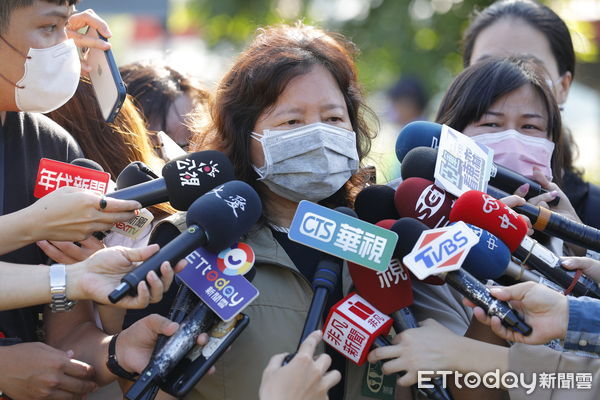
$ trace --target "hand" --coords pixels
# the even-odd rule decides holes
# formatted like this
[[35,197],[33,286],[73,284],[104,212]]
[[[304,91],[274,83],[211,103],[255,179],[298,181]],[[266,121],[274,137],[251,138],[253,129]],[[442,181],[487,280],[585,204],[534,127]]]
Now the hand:
[[58,263],[68,265],[83,261],[99,250],[105,248],[104,243],[93,236],[79,242],[80,246],[78,246],[72,242],[46,241],[39,241],[37,244],[47,256]]
[[[134,263],[146,260],[158,251],[159,245],[152,245],[143,248],[131,249],[118,246],[101,250],[88,259],[80,263],[69,265],[67,269],[67,297],[73,299],[89,299],[101,304],[111,304],[107,297],[120,283],[121,277],[136,267]],[[163,293],[167,291],[175,274],[184,268],[187,263],[184,258],[172,269],[166,260],[160,267],[161,279],[153,270],[146,275],[147,284],[144,280],[138,284],[136,297],[128,296],[113,305],[123,308],[144,308],[150,303],[155,303],[161,300]]]
[[[137,321],[128,328],[120,333],[115,346],[116,356],[120,366],[127,371],[141,373],[148,363],[159,335],[171,336],[178,330],[179,325],[157,314],[153,314]],[[200,334],[195,342],[199,345],[203,346],[208,343],[209,338],[207,333]]]
[[[536,196],[528,200],[528,202],[534,205],[543,207],[562,215],[581,224],[581,221],[566,195],[564,193],[558,186],[557,184],[550,182],[542,172],[537,167],[533,167],[533,172],[534,178],[544,189],[548,190],[548,193]],[[559,205],[554,206],[549,206],[547,203],[557,197],[560,197]]]
[[[70,39],[73,39],[76,45],[81,48],[97,48],[103,50],[107,50],[111,48],[110,43],[98,38],[80,33],[79,31],[83,28],[88,27],[91,29],[95,29],[103,36],[107,38],[113,37],[107,23],[92,10],[89,9],[82,12],[74,14],[69,18],[66,31],[67,35]],[[85,74],[91,71],[91,67],[83,59],[82,64],[82,70]]]
[[455,355],[454,351],[457,347],[457,342],[464,339],[430,318],[420,323],[421,327],[405,330],[394,337],[392,341],[393,346],[380,347],[371,351],[368,356],[368,360],[371,364],[381,360],[392,360],[382,363],[382,370],[385,375],[406,371],[405,375],[399,377],[397,383],[402,386],[409,386],[417,382],[417,375],[419,370],[451,370],[456,369],[452,363],[456,356],[460,358],[460,354]]
[[23,399],[33,400],[40,399],[67,399],[80,398],[84,395],[96,389],[97,385],[92,380],[94,373],[92,366],[76,360],[72,360],[72,351],[64,352],[39,342],[25,343],[0,348],[0,390],[6,395],[16,400]]
[[309,335],[301,345],[297,353],[288,365],[281,366],[286,354],[279,354],[272,357],[263,373],[258,397],[262,400],[277,400],[282,399],[297,400],[327,399],[327,391],[341,380],[341,374],[338,370],[327,371],[331,363],[331,358],[326,354],[322,354],[313,359],[315,349],[322,337],[322,333],[318,330]]
[[93,232],[109,230],[116,222],[129,220],[136,215],[134,211],[142,207],[137,201],[106,198],[106,205],[105,209],[100,209],[101,196],[90,191],[73,187],[62,187],[40,199],[23,211],[28,225],[29,233],[33,232],[34,238],[33,242],[41,240],[68,241],[81,241],[90,236]]
[[[514,194],[503,198],[499,200],[507,206],[512,208],[525,205],[526,201],[523,197],[527,193],[529,186],[528,184],[524,184],[517,189]],[[534,233],[534,229],[530,220],[526,215],[518,214],[526,221],[528,229],[527,235],[530,236]]]
[[588,277],[593,280],[597,283],[600,283],[600,261],[591,258],[585,257],[563,257],[561,260],[562,264],[565,268],[570,270],[581,269],[584,274]]
[[506,340],[528,344],[544,344],[555,338],[561,339],[565,337],[568,323],[568,302],[567,297],[541,284],[530,282],[527,282],[505,287],[490,287],[490,293],[499,300],[508,301],[512,307],[523,315],[525,320],[532,328],[532,333],[528,336],[524,336],[503,326],[499,318],[495,316],[490,318],[483,310],[464,298],[463,304],[474,308],[474,315],[481,322],[489,326],[496,335]]

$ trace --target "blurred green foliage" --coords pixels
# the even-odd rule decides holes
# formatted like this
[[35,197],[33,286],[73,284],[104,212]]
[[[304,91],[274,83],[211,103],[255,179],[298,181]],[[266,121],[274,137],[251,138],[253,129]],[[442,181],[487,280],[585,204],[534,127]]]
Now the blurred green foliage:
[[[181,26],[184,19],[195,25],[209,45],[216,47],[226,45],[241,49],[252,36],[257,27],[283,22],[292,23],[300,19],[346,35],[361,49],[358,60],[361,81],[368,91],[378,90],[389,86],[402,75],[408,74],[420,77],[426,84],[431,94],[444,89],[455,75],[462,69],[461,36],[474,10],[484,8],[494,0],[218,0],[188,0],[171,16],[176,22],[171,26]],[[586,61],[584,53],[579,60]]]

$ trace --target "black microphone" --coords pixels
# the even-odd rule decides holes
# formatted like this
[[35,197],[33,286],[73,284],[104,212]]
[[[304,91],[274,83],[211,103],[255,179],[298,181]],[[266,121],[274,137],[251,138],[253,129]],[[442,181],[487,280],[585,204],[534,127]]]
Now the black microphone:
[[107,197],[128,200],[136,200],[146,207],[164,202],[169,201],[173,207],[179,210],[187,210],[194,200],[215,187],[234,178],[234,169],[230,161],[223,153],[213,150],[209,150],[185,155],[172,160],[162,168],[162,178],[155,179],[107,194]]
[[[489,292],[486,286],[482,284],[479,280],[462,268],[439,275],[446,282],[464,296],[477,305],[484,309],[487,314],[491,316],[498,316],[501,320],[503,325],[526,336],[531,334],[532,330],[530,326],[523,321],[510,307],[507,303],[494,298]],[[400,218],[391,229],[400,234],[402,239],[397,247],[400,260],[412,251],[422,232],[430,229],[427,226],[418,220],[410,218]]]
[[395,190],[387,185],[370,185],[361,190],[356,197],[354,206],[356,213],[360,219],[373,224],[386,219],[392,219],[396,220],[400,217],[394,204]]
[[156,179],[160,178],[155,172],[144,163],[140,161],[134,161],[129,164],[121,171],[116,180],[116,188],[119,190]]
[[252,226],[260,217],[262,209],[261,201],[253,188],[241,181],[229,181],[202,196],[192,203],[186,217],[187,229],[150,258],[121,279],[121,284],[110,293],[109,299],[113,304],[120,300],[128,294],[136,294],[139,282],[145,280],[148,273],[154,270],[160,277],[160,266],[165,260],[174,265],[198,247],[203,247],[212,252],[217,253],[229,246]]
[[104,172],[103,168],[100,164],[93,160],[85,158],[78,158],[71,161],[71,164],[79,166],[86,168]]
[[[515,211],[528,217],[532,224],[534,229],[582,247],[600,252],[600,230],[594,227],[590,226],[574,221],[548,209],[530,204],[524,204],[526,205],[513,207]],[[492,186],[488,186],[487,193],[498,199],[508,196],[509,194]]]

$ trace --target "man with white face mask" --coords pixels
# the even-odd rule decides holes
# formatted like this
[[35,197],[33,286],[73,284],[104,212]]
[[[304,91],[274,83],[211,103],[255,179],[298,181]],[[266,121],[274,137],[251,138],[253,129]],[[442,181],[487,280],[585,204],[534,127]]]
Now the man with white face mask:
[[[34,203],[33,190],[40,158],[47,158],[67,162],[84,155],[67,132],[39,113],[54,110],[67,102],[76,90],[82,68],[75,46],[96,47],[106,50],[111,46],[103,41],[83,36],[76,31],[88,25],[107,37],[111,36],[108,25],[92,12],[73,14],[73,7],[77,0],[1,0],[0,6],[0,260],[20,264],[45,264],[48,260],[34,242],[45,239],[79,241],[96,231],[105,230],[118,221],[128,220],[140,206],[138,202],[109,199],[74,188],[61,188],[40,202]],[[0,312],[0,400],[9,396],[13,399],[62,398],[78,398],[116,377],[106,366],[110,337],[99,331],[93,323],[87,305],[81,304],[68,313],[50,313],[46,308],[43,320],[45,339],[40,336],[40,315],[42,308],[31,308]],[[155,320],[138,325],[133,334],[121,335],[115,351],[137,358],[145,352],[142,344],[134,344],[141,339],[151,351],[157,333],[166,329],[165,321]],[[62,282],[62,307],[68,310],[66,294],[71,280],[63,267],[49,270],[49,290],[59,288],[52,285]],[[158,302],[163,290],[161,280],[152,283]],[[121,366],[130,372],[137,367],[121,358]]]

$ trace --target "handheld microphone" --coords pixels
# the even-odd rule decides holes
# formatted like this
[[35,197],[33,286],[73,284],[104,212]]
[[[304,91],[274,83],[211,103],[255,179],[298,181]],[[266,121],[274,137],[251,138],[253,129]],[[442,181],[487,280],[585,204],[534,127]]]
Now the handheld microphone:
[[107,194],[108,197],[127,200],[136,200],[146,207],[164,202],[169,201],[174,208],[185,211],[200,196],[217,186],[234,179],[234,169],[230,161],[223,153],[211,150],[187,154],[175,159],[164,165],[161,178],[142,183]]
[[[521,333],[526,336],[530,334],[532,330],[530,326],[523,321],[510,307],[507,303],[499,300],[491,296],[487,287],[476,278],[464,269],[460,269],[440,275],[447,283],[474,303],[484,309],[487,314],[491,316],[495,315],[499,317],[504,325],[510,329]],[[402,258],[412,251],[422,233],[430,229],[421,222],[411,218],[401,218],[392,229],[401,235],[403,240],[399,242],[398,250],[399,254]],[[487,262],[490,260],[477,260],[477,262]]]
[[[407,177],[420,177],[434,181],[434,173],[437,154],[437,148],[425,147],[432,143],[432,139],[423,136],[422,140],[424,144],[419,147],[415,147],[408,151],[401,162],[401,174],[404,180]],[[489,178],[489,184],[508,192],[513,193],[522,185],[526,183],[529,184],[529,190],[525,197],[528,199],[548,192],[540,186],[540,184],[509,169],[494,163],[493,162],[491,175]],[[429,122],[420,121],[421,124],[432,124],[439,127],[437,137],[439,141],[442,125]],[[430,134],[434,130],[433,127],[424,131],[425,135]],[[417,129],[411,129],[409,132],[416,135]],[[550,203],[553,204],[558,204],[557,198]],[[406,140],[407,143],[414,140]],[[401,140],[399,136],[397,143]]]
[[356,213],[360,219],[373,224],[385,219],[398,219],[399,215],[394,206],[394,189],[386,185],[372,185],[366,187],[360,191],[356,197],[354,206]]
[[463,221],[484,229],[497,236],[506,244],[513,255],[523,263],[538,271],[551,280],[576,296],[591,296],[600,299],[600,289],[595,285],[587,284],[579,279],[579,276],[572,277],[569,273],[562,268],[560,259],[549,250],[538,243],[533,239],[527,236],[527,226],[525,220],[500,201],[487,194],[474,190],[465,193],[458,198],[450,214],[450,221]]
[[394,199],[394,203],[400,217],[411,217],[419,220],[429,227],[434,228],[445,226],[449,223],[448,217],[456,197],[435,185],[432,181],[425,179],[416,177],[412,177],[404,180],[397,188]]
[[115,303],[127,295],[136,293],[138,284],[145,279],[148,272],[155,271],[160,277],[160,265],[165,261],[169,261],[173,265],[198,247],[203,247],[212,252],[218,252],[228,247],[257,221],[261,214],[262,208],[261,202],[256,192],[247,184],[241,181],[229,181],[197,199],[191,205],[186,217],[188,229],[182,233],[151,257],[121,279],[121,283],[109,296],[110,302]]
[[[526,205],[513,207],[515,211],[528,217],[533,225],[534,229],[558,238],[570,243],[581,246],[585,248],[600,252],[600,230],[594,227],[590,226],[574,221],[559,214],[543,207],[531,205],[527,203]],[[506,192],[488,185],[487,193],[498,199],[508,196]]]
[[144,163],[140,161],[134,161],[129,164],[121,171],[116,180],[116,184],[117,190],[119,190],[156,179],[160,179],[158,175]]

